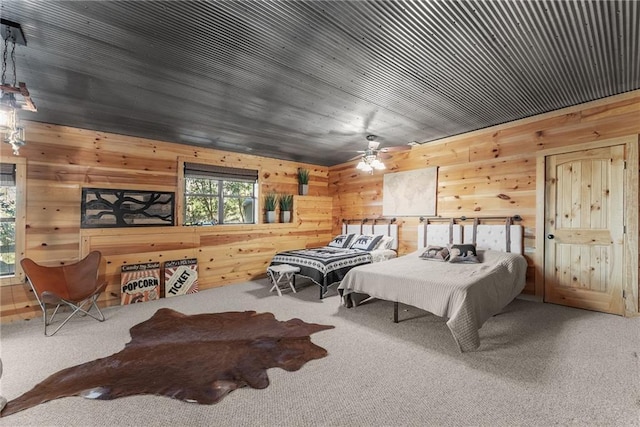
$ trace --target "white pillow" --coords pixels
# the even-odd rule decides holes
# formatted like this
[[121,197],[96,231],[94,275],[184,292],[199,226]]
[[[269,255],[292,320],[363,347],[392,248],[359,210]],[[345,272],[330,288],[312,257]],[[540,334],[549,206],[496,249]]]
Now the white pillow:
[[393,249],[394,237],[390,236],[385,236],[383,235],[378,245],[375,249]]

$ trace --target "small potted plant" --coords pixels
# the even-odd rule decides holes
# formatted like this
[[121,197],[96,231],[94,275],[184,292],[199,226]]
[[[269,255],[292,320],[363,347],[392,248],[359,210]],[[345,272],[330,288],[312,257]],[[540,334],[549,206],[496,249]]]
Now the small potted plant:
[[301,195],[305,195],[308,193],[309,171],[308,169],[303,168],[299,168],[298,171],[299,193]]
[[293,202],[293,194],[281,194],[279,197],[279,204],[281,215],[281,222],[286,223],[291,221],[291,214]]
[[275,223],[276,219],[275,213],[278,202],[278,195],[273,191],[271,191],[264,196],[264,206],[266,213],[267,223]]

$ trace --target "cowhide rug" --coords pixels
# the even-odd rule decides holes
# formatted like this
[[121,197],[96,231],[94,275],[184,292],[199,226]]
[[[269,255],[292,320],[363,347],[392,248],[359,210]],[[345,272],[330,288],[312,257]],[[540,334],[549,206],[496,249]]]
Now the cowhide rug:
[[266,372],[268,368],[279,367],[289,371],[298,370],[308,361],[326,356],[327,351],[311,342],[310,335],[334,326],[306,323],[298,318],[280,322],[270,313],[256,313],[255,311],[186,315],[167,308],[159,309],[150,319],[130,328],[131,340],[123,350],[113,355],[62,370],[52,375],[29,391],[8,403],[1,414],[6,416],[54,399],[77,395],[104,400],[139,394],[155,394],[203,404],[214,404],[235,389],[246,386],[260,389],[268,387],[269,380]]

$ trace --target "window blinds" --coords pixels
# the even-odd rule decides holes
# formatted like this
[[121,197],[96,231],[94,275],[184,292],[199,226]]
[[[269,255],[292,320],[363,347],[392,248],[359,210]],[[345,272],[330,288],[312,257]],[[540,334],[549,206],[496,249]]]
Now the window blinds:
[[257,182],[258,178],[258,171],[256,170],[237,168],[212,165],[192,163],[184,163],[184,173],[185,177],[213,178],[226,180],[247,181]]
[[11,163],[0,163],[0,186],[16,186],[16,169],[15,164]]

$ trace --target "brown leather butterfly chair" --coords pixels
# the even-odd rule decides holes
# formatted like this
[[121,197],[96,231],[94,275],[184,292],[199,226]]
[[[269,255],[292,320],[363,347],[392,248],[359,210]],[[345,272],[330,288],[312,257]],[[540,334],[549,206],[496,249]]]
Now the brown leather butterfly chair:
[[[98,281],[98,271],[101,259],[101,252],[93,251],[83,259],[73,264],[51,267],[39,265],[29,258],[21,259],[21,264],[43,312],[44,326],[44,336],[52,336],[57,332],[76,314],[88,315],[101,322],[105,320],[104,316],[98,307],[96,301],[100,293],[106,288],[107,282]],[[71,308],[71,313],[52,333],[48,334],[48,327],[63,304]],[[51,315],[48,318],[48,306],[55,306]],[[96,309],[97,315],[90,313],[92,306]]]

